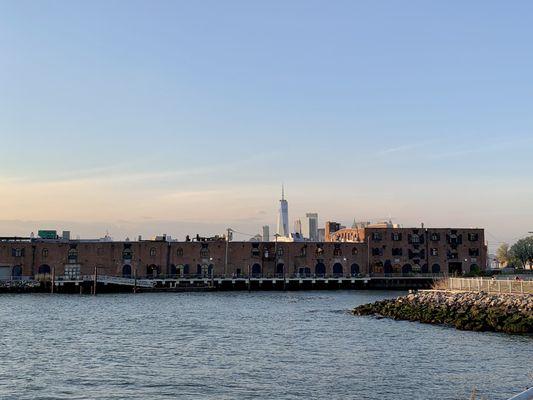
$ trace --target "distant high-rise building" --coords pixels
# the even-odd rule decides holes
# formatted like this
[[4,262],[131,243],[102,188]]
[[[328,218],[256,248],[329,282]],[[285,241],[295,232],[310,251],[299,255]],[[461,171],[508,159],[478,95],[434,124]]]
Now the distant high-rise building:
[[325,240],[325,228],[319,228],[318,231],[318,242],[324,242]]
[[269,242],[270,240],[269,226],[268,225],[264,225],[266,226],[263,226],[262,231],[263,232],[262,237],[263,242]]
[[302,221],[300,219],[296,219],[294,222],[294,233],[295,233],[301,236],[302,234]]
[[289,237],[289,232],[288,203],[284,197],[284,187],[282,184],[282,197],[280,201],[280,205],[279,210],[277,228],[277,234],[284,237]]
[[303,233],[305,237],[306,237],[311,241],[319,241],[318,238],[318,214],[316,213],[307,213],[306,216],[306,224],[305,224]]

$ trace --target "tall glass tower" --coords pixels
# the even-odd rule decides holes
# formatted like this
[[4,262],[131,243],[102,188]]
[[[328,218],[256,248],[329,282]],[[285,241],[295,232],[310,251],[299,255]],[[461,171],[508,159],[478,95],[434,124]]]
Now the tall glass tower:
[[288,203],[284,197],[284,187],[282,184],[282,197],[280,201],[279,211],[277,225],[277,234],[281,236],[288,237],[289,233]]

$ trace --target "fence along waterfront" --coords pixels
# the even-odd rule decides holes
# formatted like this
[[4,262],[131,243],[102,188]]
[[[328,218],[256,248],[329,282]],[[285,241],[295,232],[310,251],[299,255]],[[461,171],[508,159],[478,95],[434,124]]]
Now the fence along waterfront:
[[456,290],[477,292],[482,291],[490,293],[501,293],[524,294],[533,294],[533,280],[518,280],[510,279],[504,280],[500,279],[474,278],[447,278],[447,287],[451,290]]

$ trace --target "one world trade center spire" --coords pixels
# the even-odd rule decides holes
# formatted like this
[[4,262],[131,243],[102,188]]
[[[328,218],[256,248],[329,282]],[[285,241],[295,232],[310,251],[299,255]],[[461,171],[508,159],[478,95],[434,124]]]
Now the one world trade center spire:
[[280,202],[277,225],[277,234],[281,236],[288,237],[289,235],[288,212],[288,203],[284,196],[284,186],[282,183],[282,197]]

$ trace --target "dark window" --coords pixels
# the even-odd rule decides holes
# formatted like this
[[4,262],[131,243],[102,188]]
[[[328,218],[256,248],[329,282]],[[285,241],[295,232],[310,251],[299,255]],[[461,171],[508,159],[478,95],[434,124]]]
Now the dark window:
[[379,256],[383,255],[383,249],[381,248],[372,248],[372,255],[375,256]]
[[403,249],[401,248],[392,248],[392,255],[395,256],[402,256],[403,252]]
[[438,249],[436,248],[431,248],[430,251],[430,255],[433,256],[438,256]]
[[178,248],[177,251],[177,256],[179,257],[183,256],[183,250],[182,248]]
[[259,248],[257,248],[253,247],[251,252],[252,256],[256,256],[256,257],[260,256],[260,252]]
[[401,241],[402,239],[402,233],[394,232],[392,234],[392,241]]
[[358,254],[358,250],[355,246],[352,250],[352,255],[356,255]]
[[42,258],[47,258],[49,253],[49,250],[47,248],[43,248],[41,254],[42,254]]
[[413,234],[409,236],[411,237],[410,238],[409,243],[414,244],[419,244],[420,242],[420,236],[417,234]]
[[372,235],[372,239],[375,241],[381,241],[382,239],[382,234],[379,232],[373,232]]
[[68,250],[68,263],[71,264],[76,264],[78,261],[78,252],[76,249],[72,248]]
[[450,260],[457,260],[458,258],[458,253],[456,252],[448,252],[447,257]]
[[23,257],[24,255],[24,249],[14,248],[12,248],[12,256],[15,257]]
[[480,256],[479,255],[479,249],[477,248],[470,248],[469,251],[469,256],[474,257]]
[[132,253],[131,249],[124,249],[123,252],[123,260],[131,260],[132,258]]
[[430,237],[431,241],[432,241],[436,242],[440,240],[440,234],[438,233],[432,233]]
[[151,248],[150,251],[150,255],[151,257],[155,257],[156,255],[156,250],[155,248]]
[[204,258],[205,258],[209,257],[209,249],[205,247],[203,247],[200,251],[200,256]]
[[277,250],[277,253],[278,257],[284,256],[283,255],[283,248],[279,247]]
[[472,242],[478,241],[479,235],[476,233],[469,233],[468,236],[468,240]]

